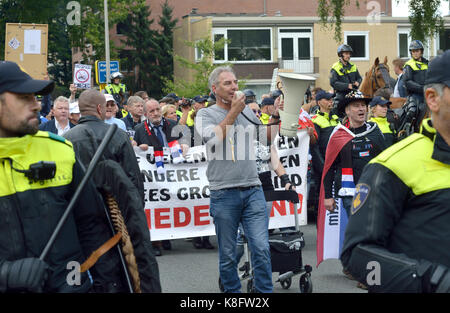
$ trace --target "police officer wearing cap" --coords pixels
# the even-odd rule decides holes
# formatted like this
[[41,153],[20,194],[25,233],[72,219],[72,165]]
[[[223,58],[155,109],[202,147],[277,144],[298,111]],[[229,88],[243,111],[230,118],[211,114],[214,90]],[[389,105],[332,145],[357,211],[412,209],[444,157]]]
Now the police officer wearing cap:
[[[450,71],[450,51],[446,51],[443,55],[437,57],[430,62],[425,82],[424,93],[427,105],[431,113],[431,118],[423,121],[421,133],[415,133],[386,150],[368,164],[361,176],[351,208],[351,216],[347,227],[341,260],[355,278],[368,285],[369,291],[376,292],[441,292],[450,293],[450,144]],[[369,262],[377,267],[377,277],[368,274]]]
[[318,140],[316,144],[311,146],[312,166],[316,185],[319,186],[321,180],[325,157],[325,154],[329,138],[335,126],[339,124],[339,119],[337,115],[331,113],[332,105],[332,94],[322,90],[316,93],[315,99],[319,106],[319,110],[312,117],[312,121],[314,124],[315,129],[318,136]]
[[[65,223],[54,244],[43,261],[39,258],[82,179],[84,174],[76,159],[72,144],[56,134],[39,131],[37,117],[40,107],[34,94],[47,95],[54,89],[54,82],[49,80],[34,80],[13,62],[0,62],[0,264],[0,292],[52,292],[79,293],[91,291],[92,285],[86,272],[81,273],[77,282],[70,262],[83,263],[90,254],[110,238],[110,230],[106,223],[101,199],[92,185],[87,184]],[[110,251],[101,257],[90,271],[96,286],[102,286],[101,292],[125,291],[120,287],[121,274],[119,257]]]
[[383,134],[386,143],[386,147],[390,147],[391,145],[395,143],[396,137],[396,132],[394,124],[389,122],[387,118],[387,112],[391,103],[391,102],[380,96],[376,96],[369,104],[369,121],[375,122],[378,126]]
[[355,64],[351,63],[350,60],[353,50],[348,44],[343,44],[338,47],[337,52],[339,59],[336,63],[333,64],[330,73],[330,84],[334,89],[336,93],[336,102],[341,101],[348,93],[354,89],[358,89],[362,81],[362,77],[361,77],[357,68]]

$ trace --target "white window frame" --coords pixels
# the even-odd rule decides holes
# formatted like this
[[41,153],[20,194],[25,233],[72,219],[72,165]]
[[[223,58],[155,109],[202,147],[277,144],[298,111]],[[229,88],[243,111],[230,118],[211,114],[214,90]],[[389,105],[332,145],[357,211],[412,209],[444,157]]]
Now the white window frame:
[[309,29],[310,31],[311,32],[300,33],[303,34],[310,34],[310,36],[305,35],[300,37],[303,38],[309,38],[310,40],[310,59],[313,60],[314,58],[313,52],[314,44],[314,39],[313,28],[311,27],[279,27],[278,30],[278,58],[281,58],[281,52],[282,54],[281,47],[281,40],[282,34],[281,30],[290,30],[305,29]]
[[347,37],[350,36],[364,36],[365,38],[365,57],[354,57],[352,56],[351,60],[356,61],[369,61],[370,55],[369,50],[370,52],[369,45],[369,31],[344,31],[344,36],[345,44],[349,44],[347,42]]
[[[227,37],[227,29],[225,28],[214,28],[212,32],[212,40],[214,44],[215,36],[216,35],[223,35],[226,41]],[[228,59],[228,54],[227,43],[225,43],[224,48],[224,59],[222,60],[215,60],[215,55],[214,58],[213,63],[217,64],[222,63],[226,63]]]
[[228,62],[234,64],[240,64],[269,63],[273,63],[274,56],[273,49],[273,29],[270,27],[230,27],[226,28],[213,28],[212,35],[212,39],[214,43],[214,36],[217,34],[223,34],[225,39],[228,40],[228,30],[270,30],[270,60],[256,61],[258,60],[246,61],[234,61],[228,60],[228,43],[225,43],[224,50],[224,60],[214,60],[214,64]]
[[[398,28],[397,31],[397,36],[398,56],[400,55],[400,51],[399,34],[407,34],[408,38],[407,45],[408,43],[408,55],[405,59],[410,59],[411,57],[410,53],[409,52],[409,46],[411,42],[411,38],[410,34],[411,28],[407,28],[403,27],[404,28]],[[429,59],[429,58],[431,54],[430,43],[430,39],[428,39],[428,41],[424,43],[425,47],[423,57],[427,59]],[[435,33],[434,38],[434,54],[435,56],[437,52],[436,45],[437,47],[436,38],[438,39],[439,38]]]
[[198,42],[200,42],[200,40],[199,40],[195,42],[194,53],[195,51],[195,62],[199,62],[203,57],[203,55],[200,50],[197,46]]
[[[407,36],[407,46],[409,47],[411,40],[410,33],[410,29],[408,28],[398,28],[397,33],[397,54],[400,58],[400,42],[399,38],[400,34],[406,34]],[[409,52],[407,56],[408,57],[402,58],[405,59],[409,59],[410,57]]]

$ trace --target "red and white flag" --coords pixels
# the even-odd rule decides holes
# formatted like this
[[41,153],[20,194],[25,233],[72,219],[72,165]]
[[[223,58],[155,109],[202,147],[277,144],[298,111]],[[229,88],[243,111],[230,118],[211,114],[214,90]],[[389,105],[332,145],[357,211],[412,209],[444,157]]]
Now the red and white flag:
[[[339,123],[334,129],[331,135],[327,146],[321,184],[319,200],[317,235],[317,268],[324,259],[335,258],[339,258],[343,242],[345,229],[348,218],[346,213],[340,200],[334,212],[330,212],[325,209],[324,202],[325,195],[323,183],[324,178],[343,147],[356,136],[347,128]],[[349,168],[343,171],[343,179],[349,184],[353,184],[353,174]]]

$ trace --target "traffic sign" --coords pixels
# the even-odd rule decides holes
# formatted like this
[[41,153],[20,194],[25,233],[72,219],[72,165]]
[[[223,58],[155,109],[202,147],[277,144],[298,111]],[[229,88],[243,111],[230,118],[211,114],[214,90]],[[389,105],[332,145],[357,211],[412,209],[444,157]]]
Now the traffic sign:
[[91,70],[92,66],[90,65],[77,64],[79,63],[75,64],[74,73],[74,83],[77,88],[84,89],[90,89],[91,87]]
[[[106,75],[106,61],[96,61],[95,64],[96,80],[97,84],[104,84],[107,82]],[[119,72],[119,61],[110,61],[110,74],[114,73],[115,72]]]

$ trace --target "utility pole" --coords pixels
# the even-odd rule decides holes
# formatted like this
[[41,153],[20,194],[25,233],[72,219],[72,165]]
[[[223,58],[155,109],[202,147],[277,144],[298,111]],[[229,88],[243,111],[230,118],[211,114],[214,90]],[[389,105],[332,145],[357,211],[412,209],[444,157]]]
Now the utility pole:
[[110,55],[109,38],[109,34],[108,15],[108,5],[107,0],[104,0],[104,10],[105,30],[105,47],[106,67],[106,84],[110,84]]

